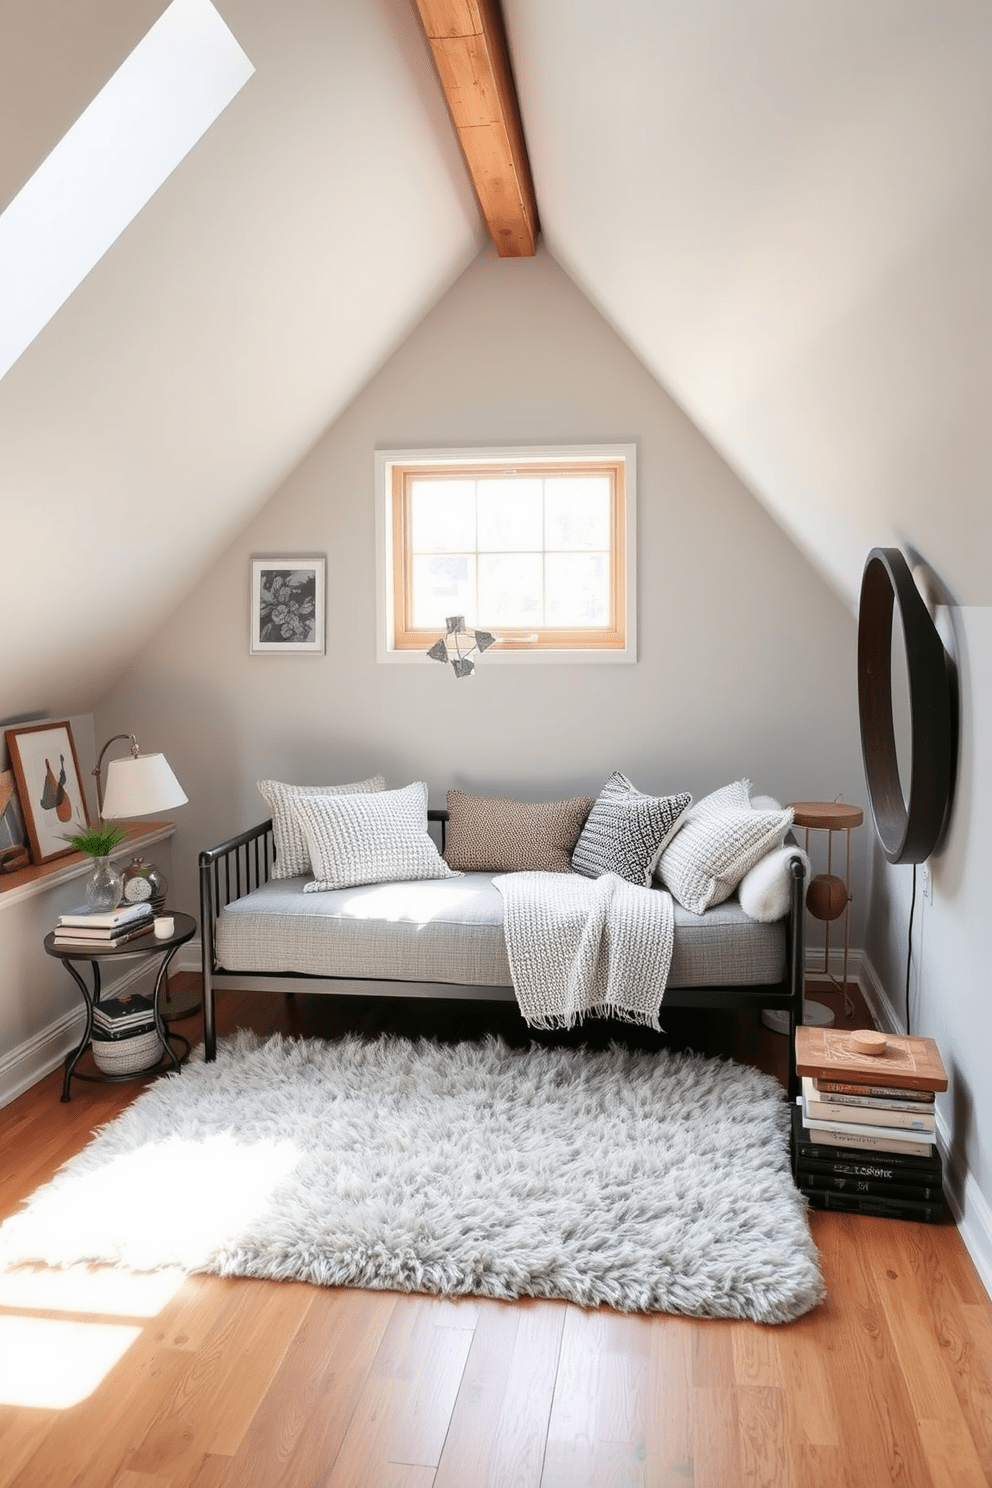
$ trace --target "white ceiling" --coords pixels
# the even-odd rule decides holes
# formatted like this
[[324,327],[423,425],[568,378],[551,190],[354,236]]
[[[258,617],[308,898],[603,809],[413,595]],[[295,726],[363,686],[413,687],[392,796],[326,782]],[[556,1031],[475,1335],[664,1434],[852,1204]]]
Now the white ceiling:
[[[992,340],[988,273],[992,243],[992,6],[976,0],[504,0],[546,246],[852,605],[867,548],[893,540],[917,547],[962,602],[990,604]],[[218,8],[256,67],[255,76],[0,385],[0,510],[5,591],[0,715],[91,707],[114,674],[481,248],[483,229],[410,0],[217,0]],[[0,0],[0,202],[7,199],[135,41],[136,0],[75,0],[69,41],[64,0]],[[160,0],[141,0],[141,17],[154,19]]]
[[992,603],[992,314],[992,6],[982,0],[654,0],[503,0],[547,247],[852,606],[867,550],[875,543],[914,544],[964,602]]
[[[256,74],[0,384],[0,511],[6,585],[0,715],[91,707],[119,668],[477,253],[484,237],[475,202],[414,13],[405,0],[221,0],[217,7],[256,67]],[[106,30],[107,73],[121,60],[115,27],[122,0],[78,0]],[[39,0],[3,0],[3,39],[20,40],[13,11],[28,13]],[[51,29],[32,24],[23,37],[34,73]],[[52,134],[45,120],[20,126],[21,139]],[[40,89],[36,109],[47,118],[52,106]],[[91,83],[97,71],[90,45],[86,68]],[[21,89],[19,109],[33,107]]]

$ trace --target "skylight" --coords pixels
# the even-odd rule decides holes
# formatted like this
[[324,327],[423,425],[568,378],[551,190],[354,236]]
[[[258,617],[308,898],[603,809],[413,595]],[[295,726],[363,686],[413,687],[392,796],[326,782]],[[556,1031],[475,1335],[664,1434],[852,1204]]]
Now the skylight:
[[0,216],[0,375],[1,379],[245,84],[255,69],[209,0],[174,0]]

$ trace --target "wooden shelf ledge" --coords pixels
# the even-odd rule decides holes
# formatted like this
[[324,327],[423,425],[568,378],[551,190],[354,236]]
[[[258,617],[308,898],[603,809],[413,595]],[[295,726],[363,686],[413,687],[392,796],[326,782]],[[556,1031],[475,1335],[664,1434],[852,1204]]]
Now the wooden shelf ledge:
[[[7,875],[0,875],[0,910],[29,898],[39,895],[56,885],[85,877],[91,868],[92,860],[88,855],[73,852],[42,865],[33,865]],[[171,837],[176,830],[174,822],[127,824],[125,837],[120,844],[110,855],[111,861],[116,863],[133,857],[137,849],[147,847]]]

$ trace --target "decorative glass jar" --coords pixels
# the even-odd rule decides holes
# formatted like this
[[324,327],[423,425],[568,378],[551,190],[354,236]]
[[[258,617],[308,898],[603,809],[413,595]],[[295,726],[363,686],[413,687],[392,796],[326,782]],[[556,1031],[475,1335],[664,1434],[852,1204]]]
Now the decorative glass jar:
[[87,904],[93,912],[107,912],[114,909],[120,903],[122,892],[122,879],[107,856],[93,858],[93,871],[85,881],[84,892]]

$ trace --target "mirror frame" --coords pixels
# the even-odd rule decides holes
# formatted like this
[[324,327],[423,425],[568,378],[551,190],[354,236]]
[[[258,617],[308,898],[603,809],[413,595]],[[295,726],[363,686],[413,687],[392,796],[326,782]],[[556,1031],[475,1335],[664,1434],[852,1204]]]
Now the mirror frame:
[[[886,858],[893,864],[922,862],[930,856],[941,837],[950,808],[956,752],[956,733],[952,670],[944,645],[900,549],[875,547],[868,555],[862,580],[858,634],[858,695],[863,759],[875,828]],[[898,765],[892,706],[892,625],[895,605],[899,607],[905,645],[910,700],[911,750],[909,802],[905,801]]]

